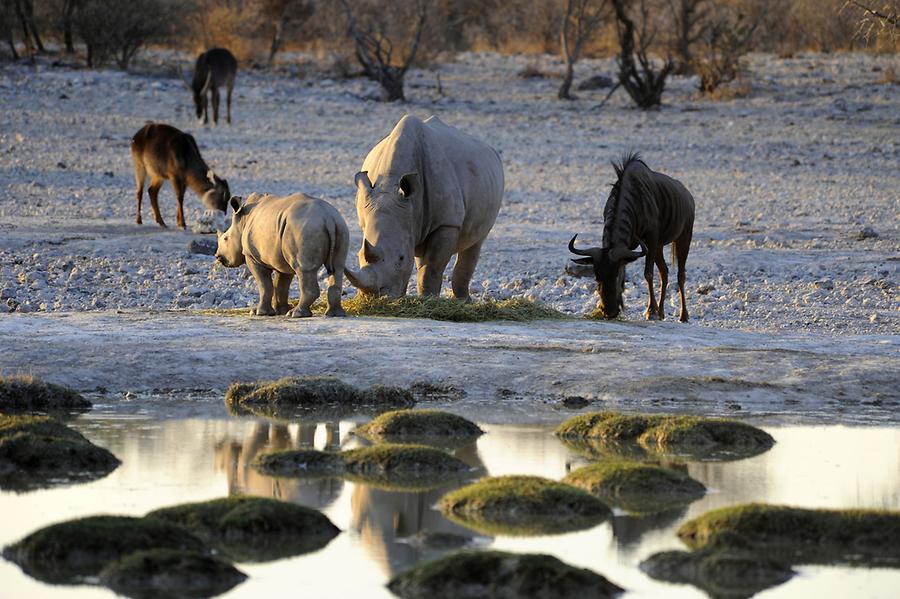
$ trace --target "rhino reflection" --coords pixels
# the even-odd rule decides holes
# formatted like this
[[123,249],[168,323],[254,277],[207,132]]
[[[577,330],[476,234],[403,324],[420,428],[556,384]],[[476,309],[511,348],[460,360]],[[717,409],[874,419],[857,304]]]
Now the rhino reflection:
[[[460,544],[470,543],[481,536],[448,520],[434,507],[445,493],[457,487],[459,482],[422,492],[398,492],[379,489],[363,484],[354,485],[351,500],[352,515],[351,528],[359,534],[363,545],[371,556],[384,570],[387,576],[392,576],[421,561],[433,558],[452,549],[452,542],[440,547],[419,542],[424,537],[458,538]],[[475,443],[471,443],[451,453],[457,458],[482,471],[484,467],[478,455]]]
[[[322,509],[332,504],[340,494],[344,484],[342,480],[333,478],[307,479],[280,479],[260,474],[251,467],[254,458],[261,453],[286,449],[313,448],[318,425],[313,423],[299,423],[297,438],[293,439],[288,425],[261,421],[256,423],[243,440],[225,439],[218,443],[215,450],[215,463],[217,470],[226,471],[229,495],[250,495],[275,498],[315,508]],[[339,423],[335,422],[323,423],[325,434],[325,450],[336,451],[340,449]]]

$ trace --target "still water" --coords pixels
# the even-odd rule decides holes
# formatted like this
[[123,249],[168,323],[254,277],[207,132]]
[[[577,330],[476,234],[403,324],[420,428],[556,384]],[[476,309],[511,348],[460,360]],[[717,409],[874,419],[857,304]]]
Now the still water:
[[[221,597],[240,598],[279,596],[392,598],[384,585],[391,577],[418,562],[443,555],[439,550],[423,548],[411,537],[424,532],[448,532],[471,537],[475,546],[513,551],[551,553],[569,564],[595,570],[629,591],[624,597],[704,597],[703,593],[692,586],[661,584],[644,575],[636,565],[657,551],[683,548],[674,533],[682,522],[714,508],[753,500],[810,507],[900,509],[900,428],[770,424],[762,426],[778,441],[773,449],[759,456],[734,462],[694,462],[687,465],[690,475],[708,487],[710,493],[685,509],[644,517],[621,515],[594,528],[570,534],[539,537],[485,537],[446,520],[434,506],[447,488],[423,492],[391,492],[337,479],[306,481],[269,478],[250,469],[251,460],[262,451],[292,447],[351,448],[360,442],[350,433],[357,423],[351,420],[286,424],[228,417],[219,403],[204,403],[181,410],[179,418],[160,417],[180,410],[132,412],[107,406],[75,420],[72,425],[94,442],[111,450],[124,463],[106,478],[87,484],[22,493],[0,492],[0,546],[10,543],[47,524],[96,513],[141,515],[155,508],[237,494],[252,494],[294,502],[323,511],[343,532],[320,552],[263,564],[237,564],[251,578]],[[457,457],[492,474],[532,474],[557,479],[587,461],[552,436],[553,424],[544,416],[531,423],[525,418],[517,425],[481,424],[486,433],[476,442],[453,452]],[[797,567],[799,574],[787,583],[761,593],[756,597],[876,598],[900,596],[900,569],[819,567]],[[0,560],[0,598],[113,597],[112,591],[92,586],[50,586],[27,577],[13,564]]]

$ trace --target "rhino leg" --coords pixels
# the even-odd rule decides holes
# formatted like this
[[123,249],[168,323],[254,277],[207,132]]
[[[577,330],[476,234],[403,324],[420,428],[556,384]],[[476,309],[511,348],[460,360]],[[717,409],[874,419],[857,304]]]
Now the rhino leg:
[[342,307],[341,301],[343,281],[343,269],[336,269],[334,273],[329,278],[329,285],[327,289],[327,296],[328,308],[325,314],[326,317],[342,317],[346,316],[346,312]]
[[318,267],[314,268],[307,268],[299,271],[298,275],[300,291],[300,299],[298,304],[289,314],[293,318],[303,317],[312,317],[311,307],[320,294],[317,277],[318,271]]
[[272,270],[258,262],[252,258],[247,257],[247,265],[256,281],[260,297],[258,305],[256,309],[250,314],[260,316],[270,316],[276,314],[272,306],[274,291],[272,279]]
[[276,315],[284,315],[290,310],[289,299],[289,294],[291,283],[294,277],[293,273],[284,273],[275,271],[275,283],[274,302],[273,307],[275,311]]
[[469,286],[475,270],[480,254],[483,241],[468,248],[457,255],[457,259],[453,269],[452,278],[452,289],[454,297],[459,300],[470,301]]
[[441,227],[431,234],[426,241],[423,256],[417,260],[417,289],[420,296],[432,296],[440,294],[443,278],[443,274],[450,259],[455,251],[458,238],[458,229],[451,227]]

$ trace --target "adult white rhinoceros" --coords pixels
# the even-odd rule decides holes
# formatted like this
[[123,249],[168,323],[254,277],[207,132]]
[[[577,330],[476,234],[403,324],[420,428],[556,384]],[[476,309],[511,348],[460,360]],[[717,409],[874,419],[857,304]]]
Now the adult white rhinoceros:
[[345,270],[350,282],[365,293],[398,297],[405,294],[415,258],[419,295],[438,295],[441,289],[443,273],[452,255],[458,254],[452,277],[452,292],[457,299],[468,299],[470,282],[483,244],[496,219],[501,203],[504,186],[503,170],[499,155],[494,149],[432,116],[424,121],[408,114],[398,122],[393,131],[370,151],[355,179],[358,190],[356,200],[359,223],[364,235],[363,245],[359,253],[360,271]]

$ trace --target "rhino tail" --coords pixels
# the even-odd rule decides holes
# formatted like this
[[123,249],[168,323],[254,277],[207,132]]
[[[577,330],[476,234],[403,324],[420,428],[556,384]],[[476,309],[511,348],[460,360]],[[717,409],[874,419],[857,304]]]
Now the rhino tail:
[[337,233],[336,228],[333,223],[329,223],[329,226],[326,227],[326,233],[329,239],[329,249],[326,258],[325,265],[326,271],[329,276],[333,275],[335,271],[334,263]]

